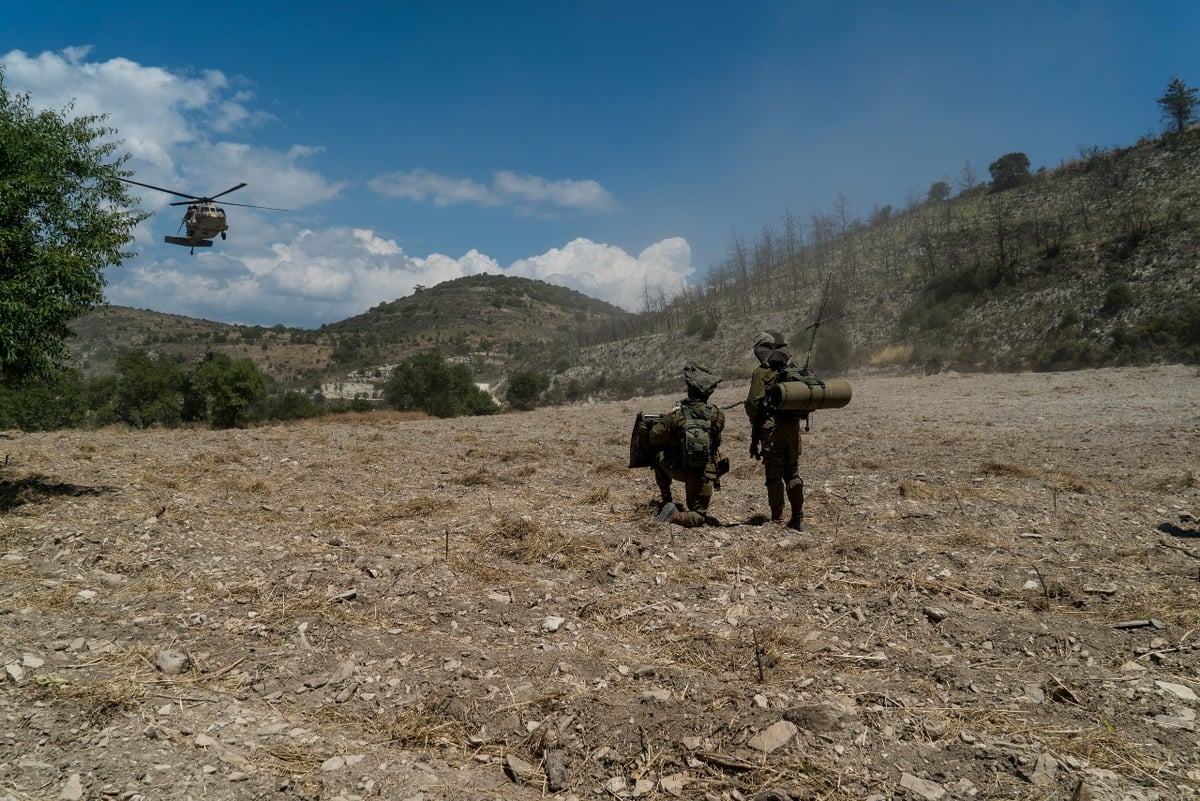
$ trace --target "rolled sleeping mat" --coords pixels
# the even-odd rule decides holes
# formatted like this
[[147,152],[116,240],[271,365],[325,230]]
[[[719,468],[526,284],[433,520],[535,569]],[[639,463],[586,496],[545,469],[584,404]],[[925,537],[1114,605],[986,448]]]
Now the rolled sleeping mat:
[[850,402],[852,394],[851,384],[843,379],[832,379],[821,382],[813,381],[791,381],[777,384],[768,391],[769,401],[774,408],[787,411],[805,412],[826,409],[842,408]]

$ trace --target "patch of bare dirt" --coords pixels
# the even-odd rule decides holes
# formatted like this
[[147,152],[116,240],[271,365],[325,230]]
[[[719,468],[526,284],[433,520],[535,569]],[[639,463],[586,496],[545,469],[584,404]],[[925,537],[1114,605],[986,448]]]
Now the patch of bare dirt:
[[[801,535],[766,523],[761,468],[747,457],[749,429],[739,408],[730,409],[725,446],[735,465],[710,509],[723,525],[690,530],[654,522],[651,472],[624,468],[634,413],[667,410],[671,396],[451,421],[376,419],[231,431],[10,432],[0,443],[0,791],[15,799],[470,799],[519,798],[890,799],[1168,799],[1200,797],[1200,532],[1200,381],[1195,368],[1165,367],[1048,374],[852,378],[856,397],[846,409],[818,413],[803,445],[809,530]],[[745,387],[720,388],[716,402],[738,404]]]

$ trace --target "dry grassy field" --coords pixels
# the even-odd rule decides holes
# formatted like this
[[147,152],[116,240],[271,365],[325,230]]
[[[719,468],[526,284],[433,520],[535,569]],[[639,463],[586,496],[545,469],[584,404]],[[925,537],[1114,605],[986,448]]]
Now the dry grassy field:
[[[244,430],[78,431],[0,436],[0,796],[16,799],[637,799],[1165,799],[1200,798],[1200,376],[1194,366],[1062,373],[851,378],[856,396],[846,409],[817,413],[803,444],[809,530],[801,535],[767,523],[761,468],[747,456],[749,430],[740,408],[731,408],[724,447],[734,466],[710,508],[721,524],[689,530],[654,522],[651,472],[625,468],[635,412],[668,410],[672,396],[455,420],[374,416]],[[722,406],[740,402],[746,387],[733,384],[713,396]]]

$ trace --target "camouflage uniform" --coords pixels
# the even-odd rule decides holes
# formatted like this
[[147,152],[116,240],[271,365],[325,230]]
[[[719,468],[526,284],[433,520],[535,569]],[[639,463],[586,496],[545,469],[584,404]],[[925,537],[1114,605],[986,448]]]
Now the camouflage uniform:
[[[719,478],[717,466],[721,436],[725,422],[724,412],[718,407],[705,402],[719,381],[702,368],[690,367],[684,372],[689,394],[672,411],[661,418],[650,431],[650,440],[653,445],[664,447],[659,451],[654,468],[655,478],[665,506],[657,519],[687,527],[701,526],[707,521],[707,510]],[[682,439],[685,417],[684,406],[693,411],[693,416],[708,418],[710,447],[708,460],[703,468],[690,468],[683,464],[682,451],[678,444]],[[671,500],[671,485],[673,480],[684,482],[686,509],[679,509]]]
[[799,422],[808,416],[803,413],[782,411],[768,412],[760,405],[768,384],[774,377],[777,367],[787,366],[791,359],[782,336],[778,334],[761,334],[755,344],[755,353],[761,363],[753,371],[748,395],[744,407],[753,431],[758,425],[760,452],[752,442],[751,456],[763,459],[767,492],[772,521],[782,524],[785,498],[791,507],[791,516],[787,523],[789,528],[803,530],[804,481],[799,475],[798,464],[802,449]]

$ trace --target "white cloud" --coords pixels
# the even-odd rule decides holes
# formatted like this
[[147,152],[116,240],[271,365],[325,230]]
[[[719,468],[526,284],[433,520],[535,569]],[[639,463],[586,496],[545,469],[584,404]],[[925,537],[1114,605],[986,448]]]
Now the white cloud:
[[549,180],[538,176],[522,175],[509,171],[497,171],[490,186],[468,179],[450,177],[419,169],[409,172],[397,171],[378,176],[368,181],[368,187],[378,194],[423,202],[429,201],[440,207],[463,203],[484,206],[512,206],[526,212],[544,211],[549,208],[563,208],[591,212],[611,211],[616,205],[610,193],[594,180]]
[[173,259],[110,272],[109,300],[114,304],[248,324],[312,327],[360,314],[376,304],[410,295],[418,285],[429,286],[459,277],[483,273],[517,275],[569,287],[635,312],[642,307],[644,288],[661,289],[670,298],[693,273],[687,242],[677,238],[662,240],[634,256],[616,247],[579,239],[537,257],[521,260],[506,268],[489,256],[472,249],[459,258],[437,253],[424,257],[409,257],[396,242],[365,229],[336,228],[319,231],[301,230],[291,240],[274,244],[268,251],[237,259],[230,247],[221,252],[200,252],[184,261]]
[[597,243],[582,238],[574,240],[561,249],[553,249],[542,255],[517,261],[508,269],[510,274],[538,279],[575,289],[593,297],[600,298],[631,311],[642,309],[646,289],[661,289],[667,298],[674,296],[694,272],[690,248],[686,240],[677,237],[661,240],[634,256],[615,246]]
[[435,205],[442,207],[462,203],[470,203],[486,206],[499,205],[500,199],[487,187],[467,179],[455,179],[421,170],[411,172],[393,172],[378,176],[368,181],[368,187],[377,193],[387,196],[422,201],[431,200]]
[[537,204],[543,203],[588,211],[609,211],[615,206],[612,196],[595,180],[565,180],[551,181],[537,176],[521,175],[508,171],[498,171],[494,177],[494,188],[499,195],[520,201]]
[[[245,89],[233,89],[233,82],[220,71],[208,70],[197,76],[183,76],[158,67],[148,67],[123,58],[89,62],[90,47],[77,47],[31,56],[17,49],[1,55],[7,85],[15,91],[28,92],[35,107],[60,110],[73,103],[74,114],[106,114],[106,123],[115,128],[131,158],[127,165],[142,182],[193,195],[213,194],[243,181],[249,185],[241,202],[287,208],[299,208],[336,197],[344,187],[303,166],[302,161],[320,149],[298,144],[283,152],[232,140],[228,136],[272,119],[251,106],[253,94]],[[143,207],[154,211],[179,198],[139,188]]]
[[[519,275],[570,287],[633,311],[641,308],[645,287],[672,296],[694,273],[687,241],[667,238],[634,255],[614,246],[581,239],[505,267],[473,248],[458,256],[435,253],[422,257],[408,255],[397,241],[352,220],[318,226],[318,219],[247,208],[231,209],[229,239],[189,256],[185,249],[159,245],[163,233],[175,234],[183,210],[167,206],[176,196],[134,186],[144,209],[164,213],[138,226],[134,248],[142,253],[122,267],[108,272],[110,303],[229,322],[314,327],[361,313],[375,305],[411,294],[417,285],[429,286],[461,276],[483,273]],[[62,110],[73,102],[75,114],[106,114],[131,156],[128,165],[141,182],[194,195],[215,194],[244,181],[248,187],[221,200],[294,210],[339,197],[345,188],[308,165],[322,149],[304,144],[262,146],[248,134],[274,119],[255,108],[253,95],[243,80],[215,70],[184,74],[119,58],[90,61],[91,47],[77,47],[31,56],[17,49],[0,56],[9,90],[28,93],[36,107]],[[368,184],[376,193],[444,206],[465,205],[508,207],[525,214],[547,215],[564,210],[605,213],[617,207],[612,195],[595,180],[558,180],[498,170],[487,183],[417,170],[379,175]]]

